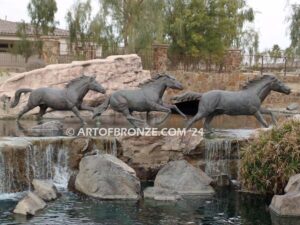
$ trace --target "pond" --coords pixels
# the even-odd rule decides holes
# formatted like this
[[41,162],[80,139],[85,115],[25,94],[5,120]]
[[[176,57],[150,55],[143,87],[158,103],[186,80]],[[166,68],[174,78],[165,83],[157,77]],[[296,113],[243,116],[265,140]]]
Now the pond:
[[240,193],[230,189],[218,189],[215,196],[206,198],[196,197],[188,197],[183,200],[175,202],[163,202],[151,200],[140,200],[139,202],[123,201],[103,201],[87,198],[80,197],[72,193],[64,192],[61,198],[54,202],[49,204],[47,208],[38,213],[35,217],[28,219],[21,216],[13,215],[12,211],[17,203],[15,199],[0,200],[0,225],[27,224],[43,225],[46,224],[61,224],[68,225],[87,224],[92,225],[96,224],[103,225],[115,225],[119,224],[130,225],[186,225],[190,224],[213,225],[229,225],[233,224],[238,225],[271,225],[271,218],[268,211],[269,200],[266,200],[260,196]]

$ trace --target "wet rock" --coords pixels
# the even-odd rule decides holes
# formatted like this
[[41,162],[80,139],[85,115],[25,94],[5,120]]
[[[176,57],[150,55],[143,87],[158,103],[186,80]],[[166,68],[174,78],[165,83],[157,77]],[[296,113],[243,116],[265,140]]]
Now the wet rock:
[[210,186],[212,179],[206,175],[203,171],[193,166],[184,160],[176,161],[170,162],[159,171],[155,179],[154,187],[157,187],[170,190],[175,191],[183,195],[210,195],[214,194],[214,189]]
[[63,135],[63,124],[59,121],[50,121],[33,127],[27,130],[28,135],[33,136],[59,136]]
[[149,187],[144,190],[144,198],[150,198],[155,200],[168,201],[174,201],[182,199],[181,195],[177,192],[172,190],[156,187]]
[[45,201],[51,201],[57,199],[59,196],[57,189],[51,180],[45,180],[33,179],[32,184],[34,188],[34,193],[39,196],[39,197]]
[[86,195],[98,198],[105,199],[132,199],[137,200],[140,196],[140,192],[141,188],[139,179],[137,178],[134,170],[126,164],[117,158],[111,155],[107,154],[99,155],[86,156],[81,160],[79,168],[79,172],[76,177],[75,184],[76,190]]
[[16,207],[13,212],[17,214],[28,215],[35,215],[37,211],[38,211],[46,207],[46,203],[39,197],[34,193],[30,192],[20,201],[19,201]]
[[292,104],[288,105],[286,109],[290,111],[297,110],[298,110],[300,106],[299,105],[298,103],[290,103]]

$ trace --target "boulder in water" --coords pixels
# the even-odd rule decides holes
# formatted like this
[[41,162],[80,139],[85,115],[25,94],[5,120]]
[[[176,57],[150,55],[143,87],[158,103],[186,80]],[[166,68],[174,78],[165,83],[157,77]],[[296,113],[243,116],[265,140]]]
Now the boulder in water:
[[75,189],[80,192],[89,196],[104,199],[138,199],[140,196],[140,192],[141,188],[139,179],[138,179],[134,170],[122,161],[115,157],[111,155],[107,154],[101,155],[93,155],[84,157],[81,161],[79,167],[79,172],[76,177],[75,182]]
[[34,193],[39,196],[39,197],[45,201],[51,201],[57,199],[59,196],[57,189],[51,180],[44,180],[34,179],[32,182],[34,189]]
[[42,209],[46,207],[46,203],[38,196],[34,193],[33,192],[29,192],[21,201],[19,201],[16,207],[13,212],[17,214],[28,215],[35,215],[37,211]]
[[287,193],[283,195],[274,195],[272,201],[270,205],[270,209],[278,215],[283,216],[300,216],[300,174],[296,174],[296,175],[289,177],[289,181],[284,190]]
[[63,124],[59,121],[50,121],[33,127],[29,129],[28,130],[31,136],[59,136],[63,134]]
[[214,194],[214,189],[210,186],[212,179],[205,174],[202,170],[193,166],[184,160],[170,162],[161,169],[156,176],[154,184],[154,188],[161,188],[170,190],[175,191],[182,195],[210,195]]

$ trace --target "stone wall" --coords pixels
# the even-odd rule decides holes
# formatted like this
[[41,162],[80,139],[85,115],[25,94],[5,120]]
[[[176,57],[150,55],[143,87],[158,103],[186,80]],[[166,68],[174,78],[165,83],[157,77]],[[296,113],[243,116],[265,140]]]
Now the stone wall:
[[[233,73],[196,73],[179,71],[169,72],[172,74],[181,82],[182,82],[185,88],[183,92],[187,90],[201,92],[205,92],[216,89],[225,90],[232,90],[232,91],[241,89],[244,84],[248,81],[260,75],[250,74],[245,74],[237,72]],[[264,102],[264,105],[268,107],[286,107],[289,103],[296,102],[300,104],[300,76],[279,76],[279,80],[280,79],[292,89],[292,93],[289,95],[273,92],[268,96]],[[170,96],[177,95],[179,91],[168,90],[167,94],[166,99],[169,100]]]

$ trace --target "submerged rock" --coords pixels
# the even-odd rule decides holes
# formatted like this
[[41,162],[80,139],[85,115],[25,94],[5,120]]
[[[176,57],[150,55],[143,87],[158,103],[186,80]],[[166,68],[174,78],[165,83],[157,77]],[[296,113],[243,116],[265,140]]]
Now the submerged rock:
[[34,189],[34,193],[39,196],[39,197],[45,201],[51,201],[57,199],[59,196],[57,189],[51,180],[42,180],[34,179],[32,182]]
[[86,156],[81,160],[79,168],[79,172],[76,177],[75,182],[75,186],[76,190],[86,195],[98,198],[105,199],[138,199],[140,196],[140,192],[141,188],[139,179],[138,179],[134,170],[126,164],[117,158],[111,155],[107,154],[99,155]]
[[154,188],[161,188],[170,190],[175,191],[183,195],[210,195],[214,194],[214,191],[210,184],[213,180],[205,174],[202,170],[193,166],[184,160],[179,160],[181,161],[176,161],[170,162],[159,171],[155,179]]
[[37,125],[31,128],[26,130],[29,136],[59,136],[63,135],[63,124],[59,121],[50,121],[39,125]]
[[299,109],[299,107],[300,107],[298,103],[290,103],[292,104],[288,105],[286,109],[291,111]]
[[172,190],[156,187],[147,187],[144,191],[144,198],[150,198],[155,200],[170,201],[174,201],[182,199],[181,195],[177,192]]
[[33,192],[29,192],[21,201],[19,201],[16,207],[13,212],[17,214],[28,215],[35,215],[37,211],[42,209],[46,207],[46,203],[38,196],[34,193]]

